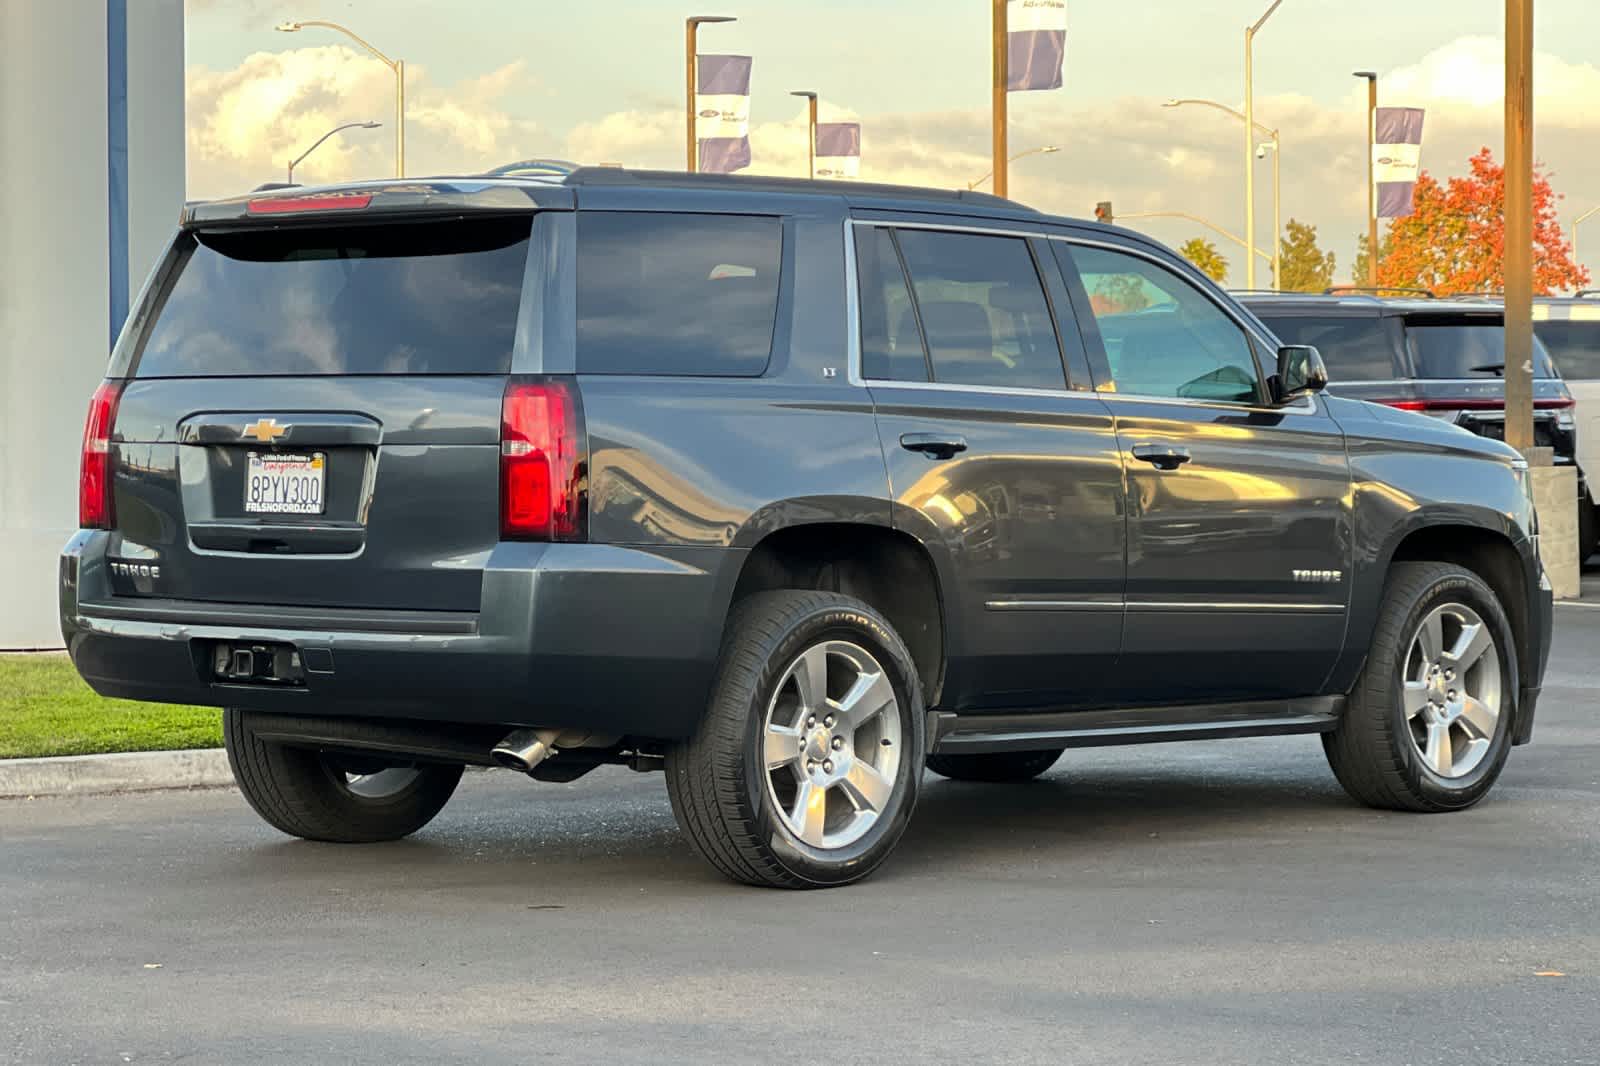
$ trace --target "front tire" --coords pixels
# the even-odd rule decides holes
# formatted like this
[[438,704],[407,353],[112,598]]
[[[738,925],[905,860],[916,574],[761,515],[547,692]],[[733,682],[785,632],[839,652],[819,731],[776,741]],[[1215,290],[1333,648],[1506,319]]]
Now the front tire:
[[1064,752],[1062,748],[1046,749],[973,754],[932,754],[927,759],[927,769],[951,780],[990,783],[1014,783],[1032,780],[1050,769]]
[[717,681],[706,713],[693,737],[669,750],[665,764],[669,794],[678,823],[696,851],[730,879],[758,886],[812,888],[844,885],[869,875],[897,845],[915,808],[924,756],[923,705],[918,675],[907,649],[888,621],[862,601],[830,592],[779,591],[756,594],[739,603],[729,617]]
[[1456,565],[1427,562],[1396,563],[1388,581],[1366,665],[1338,728],[1323,735],[1324,749],[1336,777],[1353,798],[1375,808],[1425,812],[1460,810],[1474,805],[1489,792],[1503,769],[1513,731],[1518,671],[1513,634],[1495,593],[1476,574]]
[[236,782],[248,803],[268,823],[286,834],[311,840],[342,843],[364,843],[395,840],[410,835],[432,820],[452,796],[465,768],[459,764],[396,764],[382,760],[324,752],[262,740],[252,726],[259,716],[247,711],[227,708],[223,715],[224,744]]

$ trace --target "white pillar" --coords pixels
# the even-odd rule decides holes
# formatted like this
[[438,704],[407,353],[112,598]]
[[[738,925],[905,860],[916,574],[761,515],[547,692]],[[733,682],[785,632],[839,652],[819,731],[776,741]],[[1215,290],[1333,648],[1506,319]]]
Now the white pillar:
[[[78,454],[87,399],[104,371],[111,346],[113,307],[127,307],[172,233],[184,196],[182,0],[25,0],[0,3],[0,171],[6,178],[0,202],[0,648],[60,647],[55,581],[59,549],[76,527]],[[113,128],[115,86],[125,85],[125,131]]]

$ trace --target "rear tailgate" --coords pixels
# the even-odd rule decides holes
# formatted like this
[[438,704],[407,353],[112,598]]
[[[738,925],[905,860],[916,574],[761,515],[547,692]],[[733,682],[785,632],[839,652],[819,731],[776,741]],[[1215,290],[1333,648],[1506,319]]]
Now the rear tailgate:
[[352,221],[342,210],[334,218],[192,230],[180,236],[149,321],[137,342],[112,437],[114,522],[109,557],[115,594],[235,603],[461,610],[478,609],[483,565],[497,540],[500,405],[518,327],[532,213]]

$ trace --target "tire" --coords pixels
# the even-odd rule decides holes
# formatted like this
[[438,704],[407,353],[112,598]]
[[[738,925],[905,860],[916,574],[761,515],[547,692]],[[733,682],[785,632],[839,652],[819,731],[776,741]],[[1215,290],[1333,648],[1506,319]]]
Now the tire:
[[993,783],[1012,783],[1032,780],[1052,767],[1065,749],[1052,748],[1046,749],[973,754],[934,754],[929,756],[926,764],[928,769],[950,780]]
[[452,795],[465,769],[460,764],[396,764],[387,760],[347,756],[265,741],[257,736],[252,724],[259,718],[251,712],[228,708],[223,715],[224,743],[235,779],[249,805],[270,825],[289,835],[311,840],[342,843],[364,843],[395,840],[416,832],[435,817]]
[[916,804],[925,752],[922,694],[912,658],[888,621],[860,600],[829,592],[781,591],[755,594],[737,604],[729,617],[712,698],[694,736],[668,750],[665,767],[669,794],[678,824],[697,852],[727,877],[750,885],[801,889],[837,886],[863,879],[881,864],[903,835]]
[[[1336,777],[1353,798],[1373,808],[1438,813],[1469,808],[1487,795],[1503,769],[1513,734],[1518,667],[1512,631],[1496,595],[1476,574],[1446,563],[1409,562],[1395,564],[1389,577],[1366,664],[1337,729],[1322,736],[1326,755]],[[1491,645],[1472,657],[1477,644],[1468,631],[1474,620]],[[1422,634],[1424,621],[1438,617],[1441,628],[1429,639]]]

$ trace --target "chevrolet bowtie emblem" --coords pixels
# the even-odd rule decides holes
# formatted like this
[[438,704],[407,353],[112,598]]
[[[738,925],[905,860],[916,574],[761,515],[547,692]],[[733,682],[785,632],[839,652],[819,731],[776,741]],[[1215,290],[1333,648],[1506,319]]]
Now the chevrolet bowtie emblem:
[[271,444],[288,432],[291,427],[287,425],[280,426],[273,418],[264,418],[243,427],[241,432],[244,437],[252,437],[262,443]]

